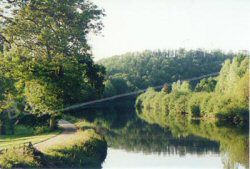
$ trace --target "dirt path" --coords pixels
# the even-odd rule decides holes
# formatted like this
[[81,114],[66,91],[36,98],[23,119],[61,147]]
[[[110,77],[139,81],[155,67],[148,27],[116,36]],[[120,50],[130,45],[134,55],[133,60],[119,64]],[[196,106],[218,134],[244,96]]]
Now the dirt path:
[[56,145],[63,144],[63,142],[67,140],[72,139],[77,130],[76,126],[73,124],[67,121],[63,120],[59,120],[58,124],[60,128],[64,129],[62,130],[64,131],[60,134],[54,137],[40,143],[35,144],[34,147],[38,149],[38,150],[44,152],[42,151],[46,150],[46,149]]

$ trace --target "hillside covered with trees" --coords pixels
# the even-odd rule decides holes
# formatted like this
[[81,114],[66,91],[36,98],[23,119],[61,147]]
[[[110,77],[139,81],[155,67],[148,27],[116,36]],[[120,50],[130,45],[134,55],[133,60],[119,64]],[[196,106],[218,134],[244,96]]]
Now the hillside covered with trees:
[[104,94],[106,96],[110,96],[140,89],[144,89],[151,86],[155,86],[162,85],[167,82],[171,82],[176,81],[180,79],[185,79],[195,77],[212,73],[219,72],[222,64],[226,59],[231,59],[233,56],[233,54],[226,54],[220,51],[210,51],[210,52],[203,50],[192,50],[178,49],[180,50],[156,51],[146,51],[139,53],[129,53],[119,56],[113,56],[113,57],[101,60],[97,63],[99,63],[106,67],[106,79],[105,86],[106,86]]

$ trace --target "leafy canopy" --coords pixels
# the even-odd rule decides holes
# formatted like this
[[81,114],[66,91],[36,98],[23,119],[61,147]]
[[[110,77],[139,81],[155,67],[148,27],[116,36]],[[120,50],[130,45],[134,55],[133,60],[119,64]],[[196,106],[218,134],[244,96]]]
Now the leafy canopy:
[[87,36],[90,32],[97,33],[101,30],[103,26],[101,20],[104,15],[103,10],[99,8],[91,2],[82,0],[3,0],[0,12],[1,22],[0,37],[1,49],[4,55],[0,57],[6,64],[1,66],[9,71],[4,73],[14,80],[19,96],[23,98],[29,111],[36,114],[58,114],[55,111],[66,106],[100,96],[103,90],[103,82],[105,71],[104,67],[94,63],[91,54],[90,47],[87,42]]

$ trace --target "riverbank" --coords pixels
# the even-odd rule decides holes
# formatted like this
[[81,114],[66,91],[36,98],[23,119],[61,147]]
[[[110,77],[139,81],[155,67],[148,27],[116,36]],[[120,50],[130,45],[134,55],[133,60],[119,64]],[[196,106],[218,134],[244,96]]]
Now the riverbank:
[[[61,130],[59,129],[55,131],[45,131],[45,128],[43,127],[38,128],[40,129],[33,129],[33,128],[22,125],[19,125],[15,127],[15,134],[13,135],[8,135],[10,134],[0,136],[0,150],[3,149],[14,147],[19,145],[22,144],[30,142],[33,144],[37,144],[44,141],[52,138],[60,134],[61,132]],[[41,131],[38,131],[39,130]]]
[[225,61],[218,77],[214,78],[206,79],[201,80],[195,87],[191,85],[191,82],[185,81],[178,81],[172,84],[172,86],[165,85],[161,91],[156,91],[152,88],[150,88],[144,93],[137,98],[136,105],[139,111],[140,112],[144,112],[144,116],[147,116],[151,118],[157,118],[155,122],[165,121],[169,117],[184,116],[184,115],[191,119],[198,118],[204,119],[213,118],[218,120],[223,123],[238,126],[248,126],[249,120],[249,58],[242,56],[234,58],[231,62],[230,60]]
[[[130,165],[134,167],[145,166],[145,160],[147,157],[152,155],[151,164],[156,163],[154,164],[160,165],[161,161],[159,156],[152,157],[156,154],[163,156],[167,159],[171,159],[171,157],[179,160],[183,160],[190,164],[190,161],[198,165],[196,162],[202,160],[195,157],[208,155],[207,159],[213,156],[219,157],[215,161],[217,160],[217,164],[212,167],[206,167],[209,168],[234,168],[237,166],[242,166],[238,168],[249,168],[249,157],[248,152],[249,148],[248,141],[248,130],[243,128],[240,126],[218,123],[215,119],[200,119],[192,120],[184,116],[172,118],[166,118],[166,120],[160,120],[160,112],[157,114],[151,111],[136,113],[134,109],[130,109],[126,104],[122,108],[120,104],[114,104],[106,103],[105,108],[95,109],[85,109],[84,113],[80,114],[84,117],[74,116],[67,116],[67,120],[71,121],[79,128],[84,130],[89,129],[93,129],[98,133],[105,135],[105,138],[109,146],[108,154],[102,167],[113,168],[118,168],[124,164],[120,157],[127,157],[126,159],[130,160]],[[174,163],[175,160],[171,160],[170,163],[162,164],[163,169],[165,167],[171,168],[171,161],[176,168],[180,167],[179,163]],[[196,168],[202,168],[203,164]],[[131,162],[135,160],[136,164]],[[141,157],[136,159],[135,156]]]
[[18,149],[10,148],[0,156],[0,165],[4,168],[13,168],[26,167],[44,168],[42,167],[51,168],[58,168],[62,167],[75,168],[83,167],[100,168],[102,163],[106,157],[107,151],[107,144],[104,138],[99,135],[93,130],[76,130],[76,126],[72,128],[73,124],[67,123],[63,123],[68,126],[61,134],[51,139],[45,141],[34,146]]

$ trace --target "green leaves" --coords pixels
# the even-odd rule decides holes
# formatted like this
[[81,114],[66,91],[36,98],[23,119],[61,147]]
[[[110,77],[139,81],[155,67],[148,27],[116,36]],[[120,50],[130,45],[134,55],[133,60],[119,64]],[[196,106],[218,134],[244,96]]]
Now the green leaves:
[[45,83],[42,81],[37,80],[33,80],[31,81],[27,81],[25,84],[25,88],[24,95],[26,99],[28,108],[29,111],[35,114],[45,114],[58,115],[59,111],[63,108],[63,101],[60,97],[60,96],[62,92],[59,88],[57,88],[55,84],[51,83]]
[[[180,81],[173,83],[172,88],[172,92],[170,93],[157,92],[149,90],[145,93],[141,95],[137,98],[137,107],[142,109],[149,113],[154,112],[160,112],[160,116],[166,116],[165,119],[169,116],[174,117],[181,113],[185,114],[189,114],[189,118],[217,118],[221,121],[226,121],[229,123],[236,125],[246,125],[249,118],[249,112],[248,108],[249,100],[249,68],[247,63],[249,59],[248,57],[235,57],[232,62],[226,61],[223,66],[220,75],[215,79],[218,79],[218,84],[213,78],[205,79],[201,80],[196,87],[196,92],[191,92],[189,83],[184,81],[182,84]],[[215,85],[217,90],[214,91]],[[159,109],[163,110],[165,111],[159,111]],[[244,75],[242,73],[244,69]],[[164,94],[166,96],[161,96]]]
[[[99,97],[103,91],[103,82],[105,71],[104,67],[94,64],[91,57],[90,48],[87,42],[87,36],[89,32],[99,32],[102,27],[101,19],[104,15],[103,10],[88,1],[80,0],[12,0],[4,3],[11,6],[10,10],[17,10],[11,14],[11,18],[0,23],[4,24],[0,31],[0,51],[4,51],[1,60],[4,64],[0,67],[8,71],[3,72],[4,77],[9,77],[12,81],[11,86],[18,91],[18,97],[25,99],[26,111],[37,115],[46,114],[54,116],[59,114],[59,112],[63,107]],[[0,15],[0,19],[9,15],[6,9],[2,9]],[[5,49],[7,41],[10,45]],[[6,87],[3,92],[7,91]]]
[[[127,83],[131,84],[133,90],[142,89],[152,86],[156,86],[161,85],[179,80],[188,79],[194,77],[212,73],[220,71],[221,65],[226,59],[234,57],[230,54],[225,54],[220,51],[210,51],[194,50],[196,51],[180,49],[178,50],[148,51],[141,52],[135,53],[127,53],[120,56],[116,56],[99,61],[99,63],[104,65],[107,70],[107,80],[120,74],[124,75],[124,79]],[[206,57],[203,57],[205,53]],[[175,57],[173,56],[175,52]]]
[[218,82],[214,79],[210,77],[211,78],[203,79],[196,85],[195,90],[195,91],[200,92],[213,92],[217,83]]

